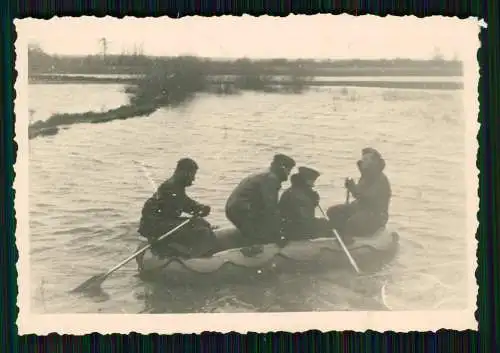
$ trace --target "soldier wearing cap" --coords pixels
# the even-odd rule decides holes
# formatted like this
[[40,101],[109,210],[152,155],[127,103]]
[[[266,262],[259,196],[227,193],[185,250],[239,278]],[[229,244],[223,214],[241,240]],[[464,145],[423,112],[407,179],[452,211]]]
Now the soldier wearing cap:
[[280,199],[279,205],[282,222],[282,228],[283,236],[288,240],[297,240],[323,236],[329,234],[330,232],[327,220],[315,217],[315,210],[319,203],[320,198],[318,193],[313,189],[315,182],[320,175],[319,171],[306,167],[299,167],[299,172],[291,176],[291,187],[284,191]]
[[362,158],[357,163],[361,176],[357,184],[351,177],[345,180],[345,187],[356,200],[348,204],[340,205],[331,207],[326,211],[331,224],[349,242],[351,237],[360,237],[373,235],[379,229],[383,227],[387,224],[389,217],[389,207],[392,194],[390,182],[384,172],[386,164],[380,152],[373,148],[367,147],[362,150]]
[[281,226],[281,222],[278,205],[279,192],[283,183],[287,180],[292,170],[295,166],[295,162],[292,158],[282,154],[276,154],[268,170],[259,173],[253,174],[243,179],[233,191],[227,200],[225,210],[227,219],[239,229],[245,239],[245,245],[265,244],[275,242],[280,242],[281,237],[280,232]]
[[[172,176],[160,185],[154,194],[144,204],[138,232],[151,241],[166,233],[187,219],[181,215],[184,213],[200,217],[205,217],[209,215],[211,208],[195,201],[188,196],[185,189],[193,184],[199,166],[193,159],[184,158],[179,160]],[[210,242],[214,242],[215,237],[209,223],[201,218],[196,218],[188,224],[167,238],[158,243],[153,243],[152,249],[158,256],[175,256],[179,255],[190,256],[199,255],[198,252],[206,252],[199,246],[207,246]],[[181,245],[183,254],[175,251],[176,245]]]

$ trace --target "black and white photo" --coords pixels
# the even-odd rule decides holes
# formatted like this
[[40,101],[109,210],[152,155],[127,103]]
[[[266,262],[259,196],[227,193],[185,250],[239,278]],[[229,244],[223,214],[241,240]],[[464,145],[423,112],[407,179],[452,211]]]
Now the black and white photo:
[[21,333],[147,333],[256,331],[355,330],[401,331],[475,328],[476,284],[477,174],[477,85],[479,74],[476,56],[480,23],[473,19],[320,15],[277,17],[159,18],[63,17],[46,20],[25,19],[16,21],[16,140],[19,149],[15,172],[19,296],[19,329]]

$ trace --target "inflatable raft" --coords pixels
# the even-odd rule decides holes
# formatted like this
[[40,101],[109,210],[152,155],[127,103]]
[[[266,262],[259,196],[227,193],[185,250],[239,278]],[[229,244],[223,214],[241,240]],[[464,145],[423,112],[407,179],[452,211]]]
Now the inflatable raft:
[[[241,236],[235,228],[224,228],[215,231],[218,243],[215,252],[211,256],[202,258],[160,258],[148,250],[136,259],[140,276],[145,279],[159,279],[168,283],[181,282],[220,281],[249,280],[282,273],[296,273],[296,274],[326,271],[332,271],[352,268],[346,255],[335,237],[321,238],[315,238],[307,240],[293,241],[281,248],[275,244],[268,244],[250,247],[238,247],[237,243]],[[373,272],[393,259],[399,248],[399,236],[397,232],[386,229],[381,229],[371,237],[363,238],[356,238],[354,242],[347,247],[360,268],[365,272]],[[142,242],[141,247],[146,244]]]

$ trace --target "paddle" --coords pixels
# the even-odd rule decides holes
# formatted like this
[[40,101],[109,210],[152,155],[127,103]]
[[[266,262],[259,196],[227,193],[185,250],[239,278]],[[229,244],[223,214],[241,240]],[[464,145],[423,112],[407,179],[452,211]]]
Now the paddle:
[[[80,285],[71,291],[72,293],[76,292],[80,292],[92,289],[97,289],[105,281],[107,277],[127,263],[150,248],[152,244],[148,244],[140,249],[118,264],[106,272],[97,275],[92,277],[84,282]],[[161,241],[175,232],[190,222],[193,218],[189,218],[162,236],[155,240],[155,242]]]
[[[333,228],[333,232],[340,244],[342,248],[349,260],[351,264],[355,270],[359,275],[360,272],[359,267],[358,267],[356,262],[345,245],[343,241],[335,228],[334,230]],[[320,205],[318,205],[318,207],[322,213],[325,218],[328,219],[327,215],[325,213]],[[347,194],[346,203],[348,203],[349,197],[349,191],[347,191]]]

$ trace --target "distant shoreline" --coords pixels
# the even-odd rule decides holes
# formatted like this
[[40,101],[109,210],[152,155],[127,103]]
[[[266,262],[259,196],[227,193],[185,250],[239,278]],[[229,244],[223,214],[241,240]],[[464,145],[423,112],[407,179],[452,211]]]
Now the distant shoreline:
[[[406,81],[402,80],[398,81],[380,80],[325,80],[317,81],[310,79],[302,81],[305,86],[320,87],[371,87],[388,88],[411,89],[428,89],[451,90],[458,90],[463,89],[463,83],[459,81],[456,82],[443,80],[444,81]],[[47,75],[33,75],[29,76],[29,84],[114,84],[135,85],[143,78],[137,77],[102,77],[78,75]],[[272,85],[286,85],[290,83],[279,80],[272,80],[268,83]],[[234,81],[230,79],[221,79],[226,84],[230,84]],[[214,79],[213,85],[217,85],[220,80]],[[390,77],[387,73],[384,77]]]
[[[427,60],[417,60],[400,58],[390,59],[354,59],[332,60],[294,59],[252,59],[248,58],[230,59],[219,59],[190,56],[158,57],[146,56],[139,52],[132,54],[110,55],[66,56],[46,54],[40,47],[32,46],[28,52],[28,78],[30,84],[44,83],[49,84],[69,83],[84,84],[90,83],[99,84],[114,84],[139,85],[143,79],[166,77],[184,72],[189,72],[189,80],[197,80],[197,77],[205,77],[208,84],[234,85],[235,81],[262,82],[266,84],[286,86],[299,83],[303,86],[342,86],[459,89],[463,86],[461,82],[451,82],[445,78],[463,77],[463,63],[458,60],[448,60],[438,57]],[[409,80],[372,79],[369,77],[402,77],[414,78]],[[429,80],[414,80],[418,77],[432,77],[437,79]],[[282,82],[278,77],[284,77],[286,82]],[[358,82],[354,77],[361,77]]]
[[418,61],[400,59],[394,60],[354,60],[317,62],[309,60],[288,61],[283,59],[253,61],[246,59],[231,61],[216,61],[193,57],[155,58],[143,56],[120,56],[54,57],[32,49],[29,60],[28,83],[36,84],[116,84],[125,86],[124,92],[129,95],[129,102],[117,108],[101,112],[92,111],[74,114],[54,114],[46,120],[33,122],[29,128],[29,138],[56,135],[61,127],[82,123],[105,123],[111,121],[149,116],[158,109],[164,107],[177,107],[195,99],[197,93],[209,93],[221,96],[233,95],[248,91],[278,94],[300,94],[313,87],[359,87],[398,89],[453,90],[463,90],[462,64],[457,61],[434,60]]

